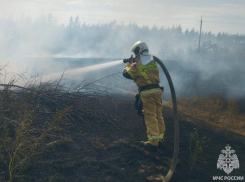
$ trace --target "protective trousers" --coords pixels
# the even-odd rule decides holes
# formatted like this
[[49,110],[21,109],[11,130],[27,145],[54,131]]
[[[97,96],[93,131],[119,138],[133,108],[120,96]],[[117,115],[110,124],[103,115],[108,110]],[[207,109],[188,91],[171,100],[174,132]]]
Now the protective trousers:
[[142,103],[143,107],[142,111],[144,115],[145,125],[146,123],[147,133],[148,139],[151,145],[158,146],[158,142],[163,139],[166,128],[162,114],[162,110],[163,106],[161,100],[162,94],[162,90],[160,89],[152,89],[144,91],[140,92],[140,96]]

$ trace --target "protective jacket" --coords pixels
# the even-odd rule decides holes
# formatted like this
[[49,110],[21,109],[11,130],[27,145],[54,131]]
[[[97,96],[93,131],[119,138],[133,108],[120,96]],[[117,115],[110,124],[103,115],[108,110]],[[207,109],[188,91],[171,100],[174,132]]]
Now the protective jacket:
[[158,145],[158,141],[163,139],[165,131],[165,127],[164,120],[162,116],[162,104],[161,99],[163,91],[159,86],[160,81],[159,74],[159,69],[157,66],[157,62],[153,60],[153,58],[148,52],[144,52],[135,58],[135,62],[131,64],[127,63],[124,69],[123,74],[124,77],[130,79],[134,80],[134,81],[138,87],[140,94],[140,99],[142,103],[142,113],[143,113],[146,126],[148,139],[152,145],[156,146]]
[[126,78],[134,80],[134,81],[138,87],[139,88],[143,87],[143,86],[159,84],[160,83],[159,74],[159,69],[157,66],[157,62],[153,60],[152,55],[150,58],[151,60],[144,64],[147,64],[143,66],[144,62],[144,58],[147,57],[149,61],[149,55],[150,54],[144,53],[140,54],[142,55],[136,57],[135,61],[136,62],[132,64],[128,63],[127,64],[124,70],[123,75]]

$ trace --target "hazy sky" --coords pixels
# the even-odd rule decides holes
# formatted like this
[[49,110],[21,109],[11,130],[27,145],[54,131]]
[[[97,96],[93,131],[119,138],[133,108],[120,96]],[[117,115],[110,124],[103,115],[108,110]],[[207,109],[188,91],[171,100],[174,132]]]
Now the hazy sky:
[[124,22],[125,24],[130,23],[136,23],[139,25],[146,25],[153,26],[153,25],[169,27],[173,25],[182,25],[183,28],[192,28],[199,29],[199,24],[201,16],[203,17],[203,30],[208,31],[212,30],[215,33],[220,32],[236,33],[245,34],[245,0],[175,0],[0,0],[0,17],[7,16],[12,16],[15,18],[21,17],[23,15],[28,15],[33,18],[41,15],[52,14],[57,19],[58,23],[67,24],[69,21],[70,16],[79,16],[81,22],[92,23],[103,23],[115,20],[119,23]]

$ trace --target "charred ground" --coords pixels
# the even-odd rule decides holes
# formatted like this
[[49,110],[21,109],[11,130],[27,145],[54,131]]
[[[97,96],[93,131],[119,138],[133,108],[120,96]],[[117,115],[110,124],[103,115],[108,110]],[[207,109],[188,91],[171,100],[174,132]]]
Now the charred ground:
[[[10,181],[8,164],[10,159],[7,153],[13,150],[16,152],[18,129],[23,121],[20,116],[24,113],[28,114],[31,108],[38,108],[34,111],[39,114],[34,116],[25,130],[32,128],[29,137],[24,144],[28,146],[28,140],[34,140],[40,137],[45,130],[56,117],[62,120],[43,138],[41,143],[36,146],[35,150],[41,152],[25,160],[25,166],[18,168],[14,171],[15,175],[11,180],[14,181],[38,181],[73,182],[122,181],[120,182],[130,181],[134,182],[141,181],[162,181],[167,173],[170,165],[173,152],[173,118],[171,108],[167,102],[164,107],[163,112],[167,130],[166,135],[165,147],[155,153],[149,152],[138,146],[138,143],[142,140],[146,140],[145,128],[140,117],[138,117],[134,108],[134,95],[116,94],[109,92],[103,92],[105,95],[98,95],[99,88],[93,88],[93,94],[86,92],[72,92],[64,91],[56,85],[52,85],[48,90],[46,85],[38,88],[39,92],[31,90],[12,90],[8,87],[1,91],[1,97],[2,101],[1,108],[1,154],[0,173],[1,181]],[[218,128],[208,123],[180,112],[180,150],[178,163],[172,181],[177,182],[205,182],[212,181],[212,176],[227,175],[222,171],[217,169],[217,160],[221,151],[228,143],[235,150],[240,162],[240,169],[232,171],[232,175],[240,176],[245,174],[245,160],[244,156],[245,150],[244,136],[230,131],[226,128]],[[198,157],[192,171],[190,173],[190,136],[195,130],[198,127],[198,135],[200,139],[204,137],[208,138],[205,148]],[[2,147],[8,143],[3,139],[13,140],[16,144],[9,147]],[[17,100],[22,102],[22,107],[17,107]],[[20,158],[26,158],[22,155],[28,155],[28,150],[26,154],[20,155]],[[68,108],[66,113],[62,114],[64,112],[64,108]],[[10,111],[14,112],[16,115],[11,115]],[[6,102],[9,102],[8,111]],[[39,131],[40,127],[44,130]],[[26,112],[22,111],[26,108]],[[12,127],[12,135],[10,131]]]

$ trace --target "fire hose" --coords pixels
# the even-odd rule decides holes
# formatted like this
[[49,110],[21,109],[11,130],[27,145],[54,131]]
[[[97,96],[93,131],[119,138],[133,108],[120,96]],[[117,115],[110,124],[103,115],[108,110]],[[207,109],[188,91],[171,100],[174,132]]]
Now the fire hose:
[[154,56],[153,57],[153,58],[161,67],[164,72],[169,84],[171,92],[173,106],[174,120],[174,151],[172,160],[170,168],[163,182],[167,182],[170,181],[171,177],[172,177],[177,163],[179,151],[179,127],[178,116],[177,105],[177,101],[175,91],[172,80],[169,73],[167,69],[163,63],[160,59]]
[[[169,182],[173,175],[177,163],[179,151],[179,127],[178,116],[177,105],[177,101],[174,86],[171,78],[169,73],[167,69],[163,63],[160,59],[154,56],[153,57],[154,61],[155,61],[159,64],[163,71],[166,77],[167,78],[171,93],[173,106],[174,120],[174,150],[173,157],[172,159],[170,168],[163,182]],[[129,62],[131,63],[135,61],[133,57],[131,55],[131,58],[122,60],[124,63]]]

